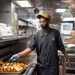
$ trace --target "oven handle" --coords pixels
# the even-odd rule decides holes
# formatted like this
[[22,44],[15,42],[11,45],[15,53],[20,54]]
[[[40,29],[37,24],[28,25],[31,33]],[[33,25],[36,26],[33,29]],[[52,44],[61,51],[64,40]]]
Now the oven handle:
[[32,75],[33,72],[36,66],[36,63],[33,63],[29,65],[29,66],[23,75]]

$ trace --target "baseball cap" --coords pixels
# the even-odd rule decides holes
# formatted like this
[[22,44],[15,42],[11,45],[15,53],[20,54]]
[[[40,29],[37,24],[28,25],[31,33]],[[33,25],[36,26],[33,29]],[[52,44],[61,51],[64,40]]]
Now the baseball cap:
[[42,12],[42,14],[37,15],[37,17],[39,20],[42,16],[43,17],[50,20],[51,18],[50,14],[46,12]]

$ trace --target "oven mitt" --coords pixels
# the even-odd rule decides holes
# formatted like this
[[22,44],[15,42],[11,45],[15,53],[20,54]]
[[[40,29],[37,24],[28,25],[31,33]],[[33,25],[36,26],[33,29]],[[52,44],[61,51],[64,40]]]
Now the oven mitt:
[[20,55],[19,54],[15,54],[8,60],[11,61],[15,61],[20,58]]

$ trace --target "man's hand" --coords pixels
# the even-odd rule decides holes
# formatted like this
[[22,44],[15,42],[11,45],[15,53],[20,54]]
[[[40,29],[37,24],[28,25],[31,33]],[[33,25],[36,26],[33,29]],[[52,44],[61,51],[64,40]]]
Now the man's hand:
[[11,61],[15,61],[20,58],[20,55],[19,54],[15,54],[8,60]]
[[67,64],[66,64],[69,69],[72,65],[67,52],[65,51],[67,50],[62,50],[62,52],[66,58],[67,62]]
[[67,62],[66,66],[69,68],[71,68],[72,65],[70,60],[67,60]]

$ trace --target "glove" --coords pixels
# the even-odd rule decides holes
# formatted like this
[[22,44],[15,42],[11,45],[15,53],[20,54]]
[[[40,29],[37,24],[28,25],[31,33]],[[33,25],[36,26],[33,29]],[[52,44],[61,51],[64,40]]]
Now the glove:
[[11,61],[15,61],[20,58],[20,55],[19,54],[15,54],[8,60]]

